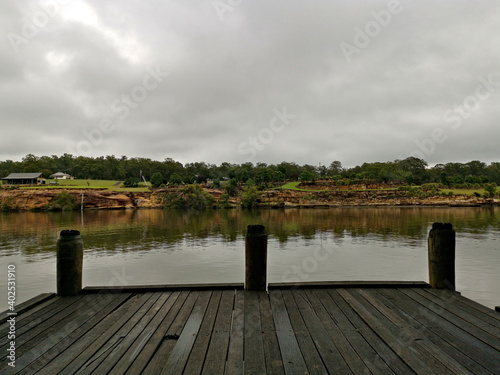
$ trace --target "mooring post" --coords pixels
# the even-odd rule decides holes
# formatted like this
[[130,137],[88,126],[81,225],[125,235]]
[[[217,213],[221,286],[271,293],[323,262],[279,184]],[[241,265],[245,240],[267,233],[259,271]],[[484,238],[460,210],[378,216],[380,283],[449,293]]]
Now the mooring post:
[[429,281],[432,288],[446,288],[455,291],[455,232],[450,223],[433,223],[432,228],[429,233],[428,242]]
[[245,290],[250,291],[265,291],[267,286],[267,234],[266,234],[264,225],[248,225],[245,242]]
[[61,296],[71,296],[78,295],[82,288],[83,247],[83,242],[79,231],[75,230],[64,230],[60,232],[60,236],[57,242],[57,294]]

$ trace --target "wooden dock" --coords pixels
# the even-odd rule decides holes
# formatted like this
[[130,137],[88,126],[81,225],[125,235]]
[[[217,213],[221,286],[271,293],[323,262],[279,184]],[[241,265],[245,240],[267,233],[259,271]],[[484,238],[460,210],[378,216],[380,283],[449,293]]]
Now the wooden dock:
[[[269,284],[269,291],[243,291],[243,285],[174,286],[166,287],[132,287],[116,289],[85,288],[78,296],[63,297],[52,294],[44,294],[16,307],[16,368],[8,367],[8,340],[2,340],[0,373],[5,374],[215,374],[381,374],[475,374],[500,375],[500,314],[449,290],[430,289],[426,283],[358,283],[325,283],[301,285]],[[0,325],[1,337],[5,339],[10,326],[4,314]]]

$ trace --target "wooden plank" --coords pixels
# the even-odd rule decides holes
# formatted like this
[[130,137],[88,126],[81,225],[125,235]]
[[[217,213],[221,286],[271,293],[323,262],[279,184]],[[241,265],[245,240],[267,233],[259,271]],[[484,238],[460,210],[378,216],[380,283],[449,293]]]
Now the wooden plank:
[[500,338],[500,319],[480,311],[467,304],[462,303],[461,301],[463,297],[451,291],[447,291],[450,293],[440,293],[439,295],[435,293],[426,293],[421,295],[431,300],[438,305],[444,308],[465,320],[480,328],[498,338]]
[[[101,374],[123,374],[128,368],[140,350],[151,336],[156,326],[156,321],[161,319],[165,314],[171,304],[169,300],[171,296],[171,292],[156,292],[160,295],[155,302],[130,331],[120,341],[93,372]],[[151,323],[153,323],[153,330],[151,330]],[[127,352],[128,357],[124,357]],[[160,314],[159,318],[156,316]]]
[[[16,329],[19,329],[25,325],[30,319],[33,320],[36,315],[40,315],[50,310],[53,306],[57,305],[58,300],[63,297],[59,297],[55,296],[37,305],[31,309],[22,313],[22,314],[16,316]],[[9,323],[4,323],[0,325],[0,338],[6,335],[9,329]]]
[[184,371],[184,375],[193,374],[201,374],[206,354],[215,322],[222,293],[221,289],[213,291],[199,331],[190,354]]
[[162,343],[169,329],[177,315],[186,301],[186,300],[189,295],[189,291],[179,291],[177,292],[172,292],[172,300],[175,299],[173,306],[169,310],[167,314],[161,322],[160,322],[158,327],[154,333],[137,355],[134,361],[125,374],[135,375],[136,374],[141,374]]
[[459,375],[469,375],[470,371],[454,358],[447,353],[442,347],[435,344],[428,336],[424,334],[423,330],[413,328],[411,324],[400,315],[401,313],[398,308],[394,309],[394,305],[384,297],[378,294],[376,290],[370,290],[370,294],[367,290],[356,290],[361,295],[386,317],[397,327],[405,327],[403,331],[407,334],[409,339],[416,342],[438,361],[440,362],[450,370],[452,374]]
[[235,300],[231,320],[231,327],[227,361],[226,362],[226,367],[225,374],[230,375],[243,375],[244,331],[244,291],[236,290],[235,295]]
[[380,323],[394,335],[397,335],[398,339],[403,343],[407,349],[417,355],[426,365],[431,370],[438,374],[445,374],[454,375],[452,371],[444,364],[426,350],[425,338],[421,335],[414,338],[409,331],[409,327],[397,325],[392,322],[391,318],[395,319],[395,312],[387,310],[380,311],[377,307],[373,305],[359,293],[363,290],[352,289],[348,292],[374,316],[375,316]]
[[211,291],[202,291],[199,296],[191,313],[174,347],[171,352],[167,362],[161,374],[173,375],[178,374],[182,374],[199,331],[212,293]]
[[500,351],[500,340],[492,335],[471,323],[465,320],[461,317],[434,302],[434,300],[431,300],[420,294],[419,294],[417,290],[401,290],[405,293],[429,309],[435,312],[437,311],[439,315],[456,325],[458,327],[467,332],[489,345],[497,351]]
[[290,283],[268,283],[268,290],[277,289],[287,289],[310,288],[318,289],[321,288],[431,288],[428,283],[421,281],[314,281],[310,282]]
[[[77,297],[69,301],[61,300],[61,304],[67,307],[66,308],[51,316],[46,320],[42,320],[38,325],[34,326],[31,324],[25,326],[17,331],[16,344],[16,355],[18,358],[38,344],[41,341],[46,341],[49,336],[57,334],[57,333],[61,326],[64,326],[68,332],[70,326],[73,327],[71,320],[76,318],[85,307],[92,306],[99,302],[97,298],[92,301],[87,301],[82,297]],[[50,316],[44,314],[43,316]],[[29,326],[31,329],[27,330]]]
[[[386,375],[395,374],[383,360],[381,357],[370,345],[363,337],[358,330],[349,320],[328,293],[327,290],[322,289],[320,290],[314,290],[314,292],[323,305],[331,320],[334,321],[338,328],[345,337],[367,367],[370,373],[377,375]],[[334,329],[333,334],[337,334]],[[367,374],[369,372],[364,370]]]
[[335,303],[352,324],[356,331],[359,332],[375,351],[393,371],[395,374],[415,374],[415,372],[398,356],[396,352],[392,350],[372,328],[358,315],[339,293],[337,289],[330,289],[327,292]]
[[[84,306],[78,302],[82,300],[83,296],[78,296],[76,297],[69,297],[61,299],[55,308],[49,309],[49,311],[43,313],[25,323],[22,327],[16,327],[16,349],[19,350],[21,346],[30,341],[47,329],[48,329],[58,322],[67,315]],[[6,358],[7,344],[6,344],[1,347],[0,359]]]
[[111,286],[88,286],[82,289],[82,294],[111,293],[140,293],[151,292],[174,291],[181,291],[185,290],[192,291],[217,290],[244,289],[244,283],[209,283],[207,284],[177,284],[155,285],[143,285]]
[[420,352],[416,350],[411,343],[404,342],[401,340],[400,329],[401,327],[391,329],[385,326],[381,320],[381,314],[374,314],[373,309],[368,309],[353,295],[347,289],[339,289],[338,292],[351,307],[365,322],[376,334],[384,340],[385,344],[389,346],[393,351],[397,353],[400,358],[407,363],[412,370],[418,374],[426,375],[437,374],[434,370],[429,368],[426,363]]
[[300,312],[307,327],[324,364],[329,372],[345,374],[352,374],[352,372],[338,350],[335,344],[325,332],[325,328],[304,295],[298,290],[294,290],[292,293]]
[[0,313],[0,324],[4,323],[13,315],[7,315],[14,312],[17,314],[16,319],[29,310],[33,309],[36,306],[42,303],[55,297],[57,295],[54,293],[42,293],[26,301],[19,304],[15,305],[14,310],[12,311],[8,309]]
[[464,304],[475,309],[481,313],[478,315],[486,315],[496,321],[500,321],[500,315],[492,308],[483,305],[460,294],[461,293],[452,292],[450,298],[450,294],[448,290],[435,289],[429,288],[428,292],[437,296],[445,300],[451,300],[459,302],[460,304]]
[[388,289],[381,289],[376,292],[386,298],[399,311],[401,316],[407,324],[419,331],[439,346],[456,360],[464,365],[471,373],[478,374],[494,374],[487,370],[488,364],[484,362],[490,362],[489,356],[483,355],[467,342],[462,341],[442,328],[440,323],[443,319],[437,315],[427,310],[398,290]]
[[[276,329],[276,333],[279,344],[279,348],[281,352],[283,366],[286,374],[308,374],[308,370],[296,337],[283,298],[281,290],[270,291],[270,298],[272,310],[272,316]],[[319,356],[316,356],[315,360],[320,360]]]
[[[16,370],[23,374],[31,374],[36,373],[65,350],[76,342],[86,333],[92,329],[112,311],[125,302],[131,295],[122,294],[120,295],[108,295],[109,300],[108,303],[104,303],[99,306],[94,306],[93,311],[89,311],[89,319],[77,328],[71,331],[70,334],[63,338],[59,336],[50,337],[50,339],[45,340],[23,356],[16,363]],[[53,342],[58,339],[62,340],[56,341],[56,345],[52,346]],[[29,358],[30,354],[33,357]]]
[[223,374],[224,371],[229,343],[231,324],[231,319],[234,303],[235,296],[234,291],[224,290],[221,299],[208,350],[206,354],[205,361],[203,368],[202,374]]
[[163,341],[145,369],[143,374],[149,374],[156,375],[160,373],[165,366],[169,356],[179,337],[185,324],[189,317],[196,301],[199,295],[198,291],[189,292],[188,297],[172,323],[166,332],[163,338]]
[[121,341],[156,301],[160,295],[156,293],[145,293],[125,312],[120,309],[115,312],[118,314],[123,314],[123,316],[104,331],[92,331],[92,336],[96,337],[93,343],[75,357],[59,374],[66,375],[77,373],[81,373],[90,372],[98,366],[108,353],[112,351],[117,344]]
[[350,344],[335,322],[328,313],[323,305],[314,292],[314,289],[308,289],[301,292],[311,306],[325,330],[325,334],[328,334],[352,372],[355,374],[369,373],[369,371],[362,359]]
[[[15,352],[19,358],[34,347],[46,347],[46,345],[50,343],[53,345],[61,340],[91,317],[95,311],[99,311],[111,302],[109,296],[101,296],[98,298],[93,298],[87,301],[84,299],[80,301],[78,306],[73,305],[62,311],[57,315],[51,318],[51,320],[56,320],[55,324],[51,324],[47,329],[43,330],[34,338],[30,339]],[[22,337],[26,340],[27,333]],[[33,328],[30,332],[36,332]],[[45,323],[41,323],[42,327]]]
[[65,349],[61,354],[54,358],[44,367],[38,371],[38,374],[44,374],[46,375],[58,373],[71,363],[80,354],[96,342],[103,332],[107,332],[112,325],[121,318],[128,318],[132,306],[136,305],[141,296],[132,296],[127,299],[125,303],[120,306],[109,314],[96,326],[91,330],[86,333],[77,341],[72,345]]
[[[477,358],[477,362],[493,370],[498,369],[493,373],[500,373],[500,358],[495,361],[493,359],[498,358],[498,352],[485,343],[443,317],[440,309],[436,310],[431,309],[432,305],[428,303],[423,298],[419,301],[412,298],[401,291],[401,295],[399,298],[403,300],[411,306],[415,306],[420,315],[427,318],[426,326],[438,333],[442,337],[450,337],[449,341],[464,348],[468,356],[473,358]],[[420,297],[417,293],[416,298]]]
[[[261,292],[259,295],[259,303],[261,319],[264,352],[266,363],[266,368],[267,374],[276,375],[285,375],[284,365],[280,351],[275,324],[273,320],[273,312],[272,312],[269,298],[267,292]],[[305,364],[303,369],[306,370]]]
[[[138,331],[135,340],[131,343],[126,351],[119,359],[119,360],[109,373],[109,375],[118,374],[124,374],[130,367],[148,343],[157,330],[160,324],[176,302],[180,292],[161,292],[163,297],[163,295],[167,296],[166,300],[153,317],[152,318],[151,310],[140,320],[146,325],[142,331],[139,331],[136,325],[133,329]],[[128,335],[132,338],[135,336],[132,332]],[[158,304],[161,300],[161,296],[157,303]]]
[[244,295],[245,300],[244,309],[244,374],[259,375],[266,373],[265,362],[265,357],[261,331],[261,323],[259,307],[259,292],[246,291]]
[[[329,373],[324,365],[301,315],[290,290],[282,290],[280,291],[274,290],[270,292],[272,303],[275,298],[279,298],[279,292],[281,294],[293,331],[301,352],[300,356],[303,358],[309,374],[320,375],[328,374]],[[281,332],[278,328],[277,332]]]

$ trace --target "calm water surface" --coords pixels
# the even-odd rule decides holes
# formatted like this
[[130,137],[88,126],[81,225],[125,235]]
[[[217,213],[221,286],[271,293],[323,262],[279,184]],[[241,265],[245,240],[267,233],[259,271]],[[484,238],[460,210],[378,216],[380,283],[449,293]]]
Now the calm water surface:
[[456,270],[457,288],[463,295],[490,307],[500,304],[500,207],[476,208],[422,208],[358,208],[259,210],[250,211],[230,210],[191,212],[151,210],[101,211],[54,213],[0,213],[0,291],[0,310],[7,309],[6,276],[8,264],[15,264],[17,269],[17,304],[41,293],[56,291],[56,262],[55,245],[61,229],[80,229],[84,243],[84,286],[97,285],[106,286],[187,283],[244,282],[244,233],[248,224],[264,224],[269,234],[268,255],[268,282],[297,281],[407,280],[416,281],[428,281],[427,266],[427,234],[433,222],[451,222],[457,232],[457,247]]

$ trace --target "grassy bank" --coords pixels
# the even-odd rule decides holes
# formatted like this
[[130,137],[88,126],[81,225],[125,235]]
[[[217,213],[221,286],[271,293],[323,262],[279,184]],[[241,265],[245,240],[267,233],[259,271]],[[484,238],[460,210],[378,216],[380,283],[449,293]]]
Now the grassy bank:
[[[21,189],[68,189],[66,188],[75,189],[104,189],[109,191],[138,192],[143,192],[149,190],[147,186],[142,186],[135,188],[127,187],[123,187],[122,182],[124,181],[106,180],[94,180],[76,179],[71,180],[48,180],[46,185],[26,187],[21,187]],[[57,182],[57,185],[51,185],[50,182]]]

